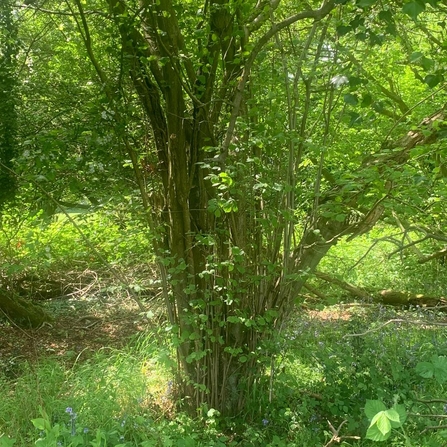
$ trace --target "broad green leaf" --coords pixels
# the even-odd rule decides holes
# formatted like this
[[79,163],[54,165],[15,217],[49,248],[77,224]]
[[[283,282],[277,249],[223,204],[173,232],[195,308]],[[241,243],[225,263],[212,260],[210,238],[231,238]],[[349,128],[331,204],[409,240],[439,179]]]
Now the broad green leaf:
[[0,447],[11,447],[15,444],[16,440],[17,439],[7,437],[7,436],[4,435],[0,437]]
[[367,400],[365,406],[364,411],[369,420],[372,420],[375,415],[380,412],[386,410],[386,407],[381,400]]
[[351,26],[341,25],[339,26],[337,26],[336,31],[338,36],[342,36],[347,34],[348,33],[352,30],[352,28]]
[[419,63],[420,61],[423,57],[424,56],[422,52],[417,51],[412,53],[409,58],[410,63]]
[[367,80],[365,79],[354,76],[349,76],[349,87],[352,89],[360,85],[368,83],[367,82]]
[[361,124],[363,120],[362,116],[356,112],[350,112],[349,116],[350,116],[349,126],[352,127],[357,126]]
[[386,418],[387,417],[390,421],[399,422],[400,422],[399,414],[398,413],[394,408],[392,408],[385,411]]
[[361,103],[361,107],[367,107],[371,105],[373,101],[373,100],[372,96],[368,93],[367,93],[363,95]]
[[352,105],[357,105],[358,103],[358,98],[356,95],[349,93],[348,93],[344,95],[344,99],[345,103]]
[[402,12],[410,16],[413,20],[417,20],[417,16],[424,11],[425,11],[425,4],[417,1],[417,0],[406,3],[402,8]]
[[370,426],[376,425],[381,433],[384,435],[391,431],[391,424],[389,419],[386,414],[386,411],[381,411],[374,416],[371,422]]
[[434,368],[434,376],[438,383],[441,384],[447,381],[447,358],[443,356],[440,356],[432,360]]
[[432,378],[434,374],[434,367],[432,363],[430,362],[419,362],[416,366],[416,371],[421,377],[426,378]]
[[43,430],[50,429],[52,428],[47,426],[49,425],[48,422],[43,418],[35,418],[37,419],[32,419],[31,421],[35,428],[39,429],[37,430]]
[[393,407],[399,415],[399,419],[401,424],[404,424],[407,418],[407,413],[404,405],[400,404],[397,404],[393,406]]
[[426,58],[428,57],[423,56],[419,63],[425,71],[431,70],[434,67],[435,63],[432,59]]
[[438,73],[434,74],[430,74],[428,75],[424,78],[424,82],[431,88],[435,87],[436,86],[441,82],[445,79],[444,78],[442,74]]
[[378,17],[379,19],[384,21],[387,22],[392,22],[393,14],[388,10],[383,10],[379,12]]
[[389,432],[385,435],[381,432],[377,426],[378,425],[374,425],[369,427],[366,433],[366,439],[369,439],[377,442],[384,441],[390,437],[391,433],[392,432]]
[[397,428],[401,427],[402,424],[400,420],[400,416],[396,409],[392,408],[387,410],[386,410],[385,414],[389,420],[392,427],[393,428]]

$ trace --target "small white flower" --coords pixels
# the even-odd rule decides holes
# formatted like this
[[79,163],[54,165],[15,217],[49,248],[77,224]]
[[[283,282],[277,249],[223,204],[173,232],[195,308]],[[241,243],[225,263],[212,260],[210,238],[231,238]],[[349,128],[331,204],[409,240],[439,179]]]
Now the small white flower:
[[331,83],[337,88],[345,84],[349,83],[349,79],[346,76],[342,75],[337,75],[333,77],[332,76]]

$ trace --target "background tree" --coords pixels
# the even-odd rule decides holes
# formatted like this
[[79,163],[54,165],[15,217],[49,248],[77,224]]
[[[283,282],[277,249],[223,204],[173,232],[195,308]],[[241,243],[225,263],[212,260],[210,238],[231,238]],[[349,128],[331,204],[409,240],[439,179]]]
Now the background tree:
[[12,159],[17,153],[17,143],[16,139],[17,125],[16,103],[17,105],[16,77],[17,55],[19,47],[19,43],[17,37],[17,25],[13,12],[14,2],[7,0],[0,5],[0,163],[0,210],[5,203],[13,198],[16,188],[16,183],[15,178],[8,169],[12,168]]

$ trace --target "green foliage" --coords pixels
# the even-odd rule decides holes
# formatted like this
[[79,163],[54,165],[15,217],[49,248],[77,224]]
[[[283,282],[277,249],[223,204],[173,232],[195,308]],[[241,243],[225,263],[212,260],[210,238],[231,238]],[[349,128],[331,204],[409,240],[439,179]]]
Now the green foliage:
[[[300,297],[306,279],[312,279],[312,272],[329,249],[340,241],[340,249],[331,250],[322,267],[369,289],[398,285],[407,290],[423,286],[439,292],[444,275],[419,275],[418,260],[407,255],[405,237],[433,232],[441,243],[445,225],[445,157],[442,144],[432,145],[434,139],[442,140],[444,121],[418,123],[445,104],[444,82],[444,11],[436,9],[438,1],[410,0],[402,3],[371,0],[325,2],[319,11],[317,2],[257,2],[253,1],[209,2],[150,2],[142,9],[135,1],[49,2],[42,9],[24,8],[19,35],[27,51],[17,52],[21,101],[17,109],[18,139],[15,163],[20,179],[20,197],[33,213],[42,213],[47,223],[37,217],[22,221],[16,209],[5,215],[1,276],[11,281],[29,271],[53,271],[77,264],[92,270],[102,264],[123,267],[156,259],[164,282],[172,338],[186,377],[184,395],[224,414],[245,409],[243,394],[262,399],[262,408],[267,408],[265,370],[275,350],[275,333]],[[313,355],[332,400],[325,409],[332,417],[343,418],[360,408],[350,405],[355,383],[340,380],[348,370],[359,381],[359,395],[385,399],[391,384],[400,378],[406,396],[411,382],[404,358],[391,364],[380,356],[375,369],[365,373],[373,343],[346,342],[347,364],[322,344]],[[378,218],[388,219],[387,241],[357,269],[359,247],[342,238],[368,232]],[[260,442],[282,443],[268,424],[243,435]],[[109,442],[116,427],[101,418],[91,444]],[[307,423],[292,409],[276,411],[284,426]],[[401,262],[385,262],[394,245],[403,253]],[[394,418],[393,412],[381,414],[380,427]],[[56,202],[63,203],[72,219],[57,212]],[[64,428],[51,420],[47,436]],[[14,108],[0,115],[14,124]],[[415,230],[403,232],[394,216]],[[374,234],[360,239],[363,250],[368,242],[374,242]],[[341,298],[326,287],[328,302]],[[361,430],[361,422],[354,420],[348,429]],[[102,390],[108,383],[87,379]],[[420,25],[420,17],[440,17]],[[421,249],[438,248],[427,240]],[[398,344],[391,334],[389,344],[394,350]],[[365,323],[352,319],[352,330]],[[361,361],[361,373],[352,365]],[[120,399],[111,391],[110,401]],[[75,223],[81,233],[70,230]],[[150,446],[150,439],[137,439]]]
[[12,214],[14,210],[7,210],[3,217],[3,230],[0,239],[0,252],[2,256],[0,270],[11,279],[26,273],[35,272],[43,276],[74,265],[95,268],[105,267],[105,263],[111,265],[134,265],[137,260],[144,264],[153,261],[153,255],[147,252],[147,246],[151,236],[143,222],[137,219],[133,220],[128,218],[132,211],[129,205],[129,210],[104,208],[100,213],[87,213],[80,210],[69,211],[68,215],[58,214],[49,222],[42,219],[41,215],[24,214],[18,219]]
[[19,43],[17,39],[18,30],[17,21],[13,13],[14,4],[9,0],[4,0],[0,6],[0,212],[6,202],[11,200],[15,195],[17,183],[14,175],[11,171],[13,158],[17,155],[17,112],[16,108],[17,102],[17,81],[15,72],[17,67],[17,54],[19,50]]
[[375,441],[384,441],[391,436],[391,430],[394,429],[401,428],[407,417],[405,406],[396,404],[392,408],[387,409],[383,402],[378,400],[368,400],[365,405],[365,413],[370,422],[366,435],[366,438]]
[[447,381],[447,358],[444,356],[439,356],[435,355],[431,357],[431,362],[419,362],[416,366],[416,371],[421,377],[426,378],[433,378],[441,385]]

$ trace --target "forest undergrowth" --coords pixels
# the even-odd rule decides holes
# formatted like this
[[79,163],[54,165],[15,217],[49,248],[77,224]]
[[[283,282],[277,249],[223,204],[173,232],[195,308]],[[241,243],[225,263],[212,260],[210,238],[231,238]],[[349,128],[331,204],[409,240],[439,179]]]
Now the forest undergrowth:
[[[180,399],[175,386],[175,353],[170,338],[151,258],[143,248],[144,228],[122,228],[113,221],[113,216],[79,216],[79,224],[108,263],[107,269],[92,249],[80,245],[79,237],[63,219],[44,226],[37,220],[23,226],[20,231],[3,232],[1,249],[4,261],[1,270],[4,283],[26,285],[19,278],[34,278],[32,293],[37,297],[39,276],[62,284],[63,293],[50,299],[40,298],[40,304],[54,315],[54,323],[35,330],[18,329],[7,318],[0,320],[0,334],[25,333],[39,342],[41,334],[47,333],[45,349],[30,357],[16,351],[4,351],[0,360],[0,447],[52,446],[115,446],[287,446],[291,447],[368,446],[380,441],[387,446],[441,446],[447,444],[447,397],[445,391],[447,379],[447,340],[443,307],[395,308],[369,300],[355,301],[333,285],[312,278],[309,283],[320,291],[320,297],[310,294],[300,296],[295,312],[262,349],[263,374],[256,378],[243,411],[235,418],[224,418],[217,409],[200,407],[194,416],[187,412],[187,397]],[[444,265],[437,263],[422,271],[412,259],[388,259],[389,246],[378,244],[364,256],[373,242],[389,231],[382,228],[349,244],[339,244],[324,261],[321,270],[341,275],[364,289],[392,288],[441,296],[445,279]],[[109,269],[115,269],[129,281],[121,283]],[[141,300],[143,312],[132,297]],[[76,277],[74,266],[83,266]],[[362,262],[351,268],[363,256]]]

